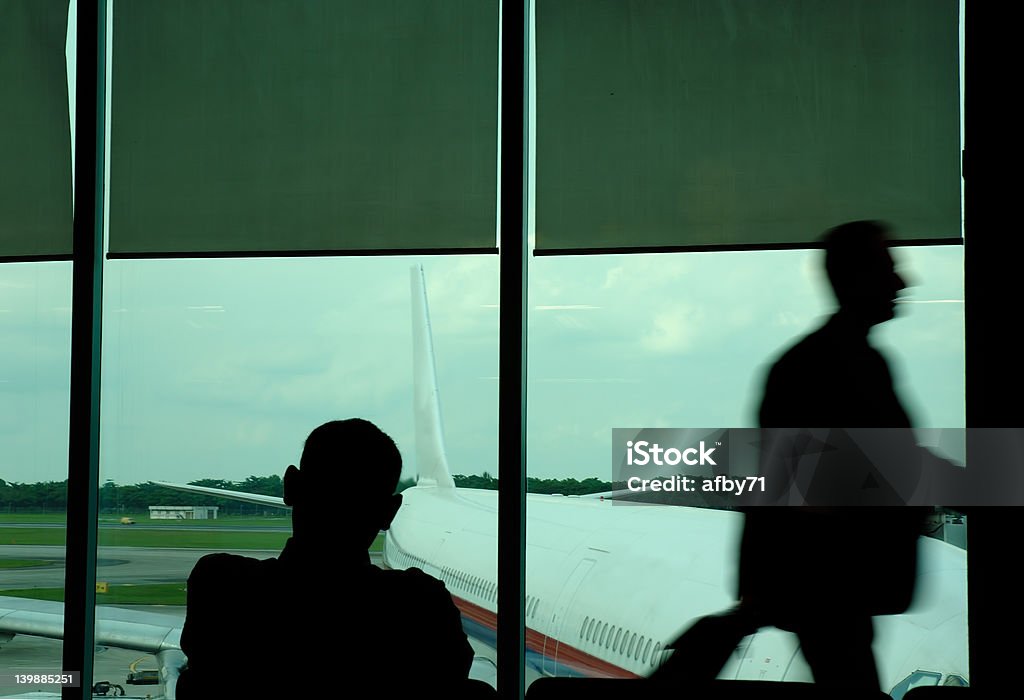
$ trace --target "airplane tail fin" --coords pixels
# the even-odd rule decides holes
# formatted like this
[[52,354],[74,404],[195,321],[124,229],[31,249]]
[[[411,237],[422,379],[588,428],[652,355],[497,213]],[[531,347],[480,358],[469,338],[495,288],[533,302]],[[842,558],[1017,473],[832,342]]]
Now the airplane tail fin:
[[418,475],[418,485],[454,488],[455,484],[448,468],[440,407],[430,319],[427,301],[424,271],[420,264],[411,269],[414,377],[415,439]]

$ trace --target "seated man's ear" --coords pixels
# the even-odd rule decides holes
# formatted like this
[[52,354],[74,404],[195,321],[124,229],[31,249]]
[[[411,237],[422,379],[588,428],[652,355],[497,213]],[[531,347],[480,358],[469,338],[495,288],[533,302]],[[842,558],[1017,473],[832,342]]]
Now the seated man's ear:
[[284,504],[288,506],[294,506],[297,501],[301,498],[301,472],[293,465],[289,465],[284,475],[283,482],[283,496]]
[[384,530],[388,529],[402,503],[402,494],[394,494],[386,501],[382,510],[382,521],[379,529]]

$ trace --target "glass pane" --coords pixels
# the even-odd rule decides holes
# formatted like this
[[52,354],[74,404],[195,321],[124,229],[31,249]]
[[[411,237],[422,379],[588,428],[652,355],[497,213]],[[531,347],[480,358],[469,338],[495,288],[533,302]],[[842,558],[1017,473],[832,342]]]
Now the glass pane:
[[[0,696],[26,692],[26,685],[16,683],[11,674],[56,674],[62,671],[69,428],[72,263],[68,262],[0,263],[0,429],[0,610],[0,636],[4,637]],[[5,161],[0,168],[11,169],[0,204],[0,254],[51,255],[69,253],[71,237],[71,163],[73,151],[76,74],[75,65],[76,3],[46,2],[16,2],[5,7],[5,50],[28,50],[32,55],[5,55],[5,67],[14,67],[16,75],[7,75],[2,89],[7,97],[25,90],[4,112],[21,126],[5,129],[18,143],[5,142]],[[17,611],[35,611],[35,622],[45,637],[17,634],[7,641],[7,624],[17,618]],[[60,685],[36,683],[30,689],[60,693]],[[64,59],[60,57],[60,36],[64,32]]]
[[[259,559],[278,557],[292,531],[291,515],[283,509],[158,486],[155,482],[204,486],[281,497],[285,468],[299,464],[304,441],[314,427],[331,420],[363,416],[395,440],[404,461],[400,481],[404,501],[390,529],[376,537],[370,547],[371,563],[389,569],[417,568],[443,581],[460,612],[475,653],[473,676],[493,681],[496,604],[481,584],[496,584],[496,490],[463,487],[494,480],[497,438],[497,258],[475,257],[108,261],[106,270],[101,481],[101,517],[105,524],[98,579],[109,585],[99,597],[98,616],[115,607],[136,622],[155,612],[179,629],[185,614],[186,582],[198,559],[222,551]],[[356,525],[345,518],[369,489],[362,471],[349,464],[344,484],[325,501],[323,513],[341,548]],[[342,610],[332,584],[311,581],[300,590],[324,619]],[[440,439],[430,430],[443,424],[428,407],[435,366],[444,429]],[[96,656],[119,658],[122,679],[141,653],[109,649]],[[133,665],[137,671],[158,671],[165,659],[149,656]],[[419,264],[423,264],[430,323],[426,325],[421,300]],[[411,626],[412,611],[396,607]],[[256,610],[247,625],[270,613]],[[244,671],[258,675],[259,664],[248,664]],[[432,335],[434,363],[425,354]],[[352,629],[352,620],[338,621],[339,629]]]
[[[532,675],[645,676],[660,662],[644,658],[649,640],[659,652],[699,616],[724,610],[735,604],[738,542],[743,515],[729,510],[727,498],[716,507],[626,506],[610,501],[612,465],[608,451],[613,427],[755,427],[766,371],[785,348],[821,324],[834,307],[819,251],[765,251],[758,252],[535,258],[531,262],[529,388],[528,589],[541,600],[537,619],[527,622]],[[897,393],[918,428],[963,428],[964,422],[963,251],[962,247],[894,248],[898,269],[910,285],[897,308],[897,318],[872,330],[871,341],[889,362]],[[936,513],[932,536],[922,544],[916,605],[905,614],[877,618],[876,655],[886,692],[907,675],[904,662],[943,673],[965,673],[967,659],[965,517]],[[796,636],[766,627],[731,656],[720,677],[810,680],[810,670],[797,655]],[[623,628],[610,647],[572,641],[561,630],[575,630],[587,615]],[[947,624],[935,628],[925,619],[940,609]],[[594,560],[585,577],[574,576],[580,561]]]
[[[43,614],[40,622],[49,638],[18,634],[3,644],[3,676],[0,680],[0,696],[25,692],[25,685],[16,685],[10,674],[54,674],[62,671],[62,653],[65,541],[67,502],[69,400],[70,394],[71,263],[65,262],[0,264],[0,369],[0,567],[0,610],[35,610]],[[58,685],[36,685],[40,689],[59,693]],[[6,617],[0,612],[0,633],[6,632]]]

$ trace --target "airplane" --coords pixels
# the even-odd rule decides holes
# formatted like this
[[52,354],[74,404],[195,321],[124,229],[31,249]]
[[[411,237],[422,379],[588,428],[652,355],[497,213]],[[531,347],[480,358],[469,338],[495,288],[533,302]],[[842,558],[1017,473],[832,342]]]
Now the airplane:
[[[528,680],[542,676],[586,676],[636,678],[647,676],[671,653],[665,646],[696,618],[732,607],[742,515],[733,511],[665,505],[627,505],[610,498],[527,494],[527,539],[526,656]],[[447,461],[424,272],[419,266],[412,270],[416,485],[403,491],[403,504],[385,535],[381,565],[395,569],[417,567],[443,581],[462,614],[464,630],[479,644],[471,676],[495,683],[494,653],[497,625],[497,491],[456,487]],[[875,618],[875,650],[882,688],[896,700],[916,685],[969,685],[966,602],[966,551],[930,537],[920,539],[915,605],[904,614]],[[157,659],[166,698],[173,700],[177,672],[185,660],[180,648],[180,618],[115,609],[97,607],[96,643],[152,653]],[[744,639],[718,678],[813,682],[794,635],[770,627]],[[0,597],[0,632],[60,638],[63,631],[63,604]],[[281,498],[157,481],[167,488],[287,509]]]

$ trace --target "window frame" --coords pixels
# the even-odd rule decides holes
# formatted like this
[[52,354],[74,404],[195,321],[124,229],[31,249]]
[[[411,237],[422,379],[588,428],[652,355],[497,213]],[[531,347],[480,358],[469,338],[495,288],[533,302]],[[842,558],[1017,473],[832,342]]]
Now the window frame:
[[[88,678],[93,670],[99,454],[99,385],[104,213],[104,170],[106,103],[106,60],[109,1],[79,4],[77,11],[77,65],[97,66],[97,70],[80,69],[77,74],[75,169],[76,213],[74,224],[71,400],[69,450],[64,669],[78,669]],[[502,0],[502,84],[521,87],[502,91],[500,144],[504,152],[524,155],[501,159],[501,234],[504,246],[500,258],[501,335],[499,433],[502,479],[499,491],[499,573],[497,595],[502,618],[498,652],[499,688],[509,697],[524,696],[524,667],[525,617],[536,613],[540,601],[534,598],[531,610],[525,601],[525,385],[525,320],[526,260],[530,253],[525,232],[526,212],[525,187],[528,121],[527,106],[530,3]],[[986,424],[985,416],[996,416],[1011,425],[1021,412],[978,364],[985,361],[976,348],[1003,342],[996,323],[985,329],[985,319],[996,312],[972,303],[975,285],[986,273],[985,265],[1005,254],[1000,241],[972,240],[972,256],[966,257],[965,301],[969,321],[964,338],[970,359],[966,370],[968,425]],[[969,586],[971,662],[991,653],[988,669],[1007,654],[989,642],[988,627],[996,629],[1004,620],[978,617],[990,609],[982,595],[998,599],[986,585]],[[981,187],[966,189],[964,209],[980,214],[972,221],[983,229],[982,215],[997,223],[999,216],[974,203],[991,199]],[[966,3],[967,25],[993,29],[995,8],[982,9],[982,3]],[[996,549],[978,545],[976,529],[969,536],[974,554],[968,577],[978,576],[979,559],[998,564]],[[973,54],[969,75],[980,76],[995,65],[988,54]],[[614,627],[616,642],[623,631]],[[976,29],[971,37],[978,38],[982,30]],[[989,282],[996,287],[1009,282]],[[523,120],[508,117],[520,113]]]

